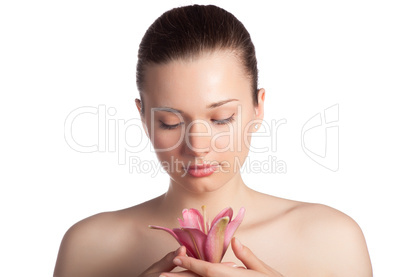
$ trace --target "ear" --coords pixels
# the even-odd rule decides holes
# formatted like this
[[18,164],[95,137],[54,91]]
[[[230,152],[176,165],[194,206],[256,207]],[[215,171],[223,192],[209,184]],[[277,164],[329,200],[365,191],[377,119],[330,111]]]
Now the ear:
[[137,98],[136,97],[135,101],[137,109],[141,117],[142,117],[141,104],[141,100]]
[[255,107],[255,119],[258,125],[258,127],[253,130],[257,131],[260,127],[264,117],[264,109],[265,93],[265,89],[262,88],[258,90],[258,102],[256,106]]
[[142,123],[142,125],[147,136],[149,138],[148,128],[147,127],[145,123],[145,118],[143,117],[141,100],[137,98],[136,97],[135,101],[138,112],[139,112]]

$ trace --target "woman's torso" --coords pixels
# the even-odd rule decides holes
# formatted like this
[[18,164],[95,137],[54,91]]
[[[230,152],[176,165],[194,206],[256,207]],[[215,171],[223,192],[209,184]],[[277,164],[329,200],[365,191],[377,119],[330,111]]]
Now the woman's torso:
[[[310,204],[287,200],[257,193],[247,209],[246,216],[235,235],[242,243],[248,247],[264,262],[286,276],[328,276],[332,253],[332,241],[336,232],[332,232],[331,223],[351,220],[347,216],[333,209],[322,205]],[[137,276],[169,252],[178,248],[178,243],[168,234],[161,231],[149,229],[147,225],[152,224],[170,227],[177,227],[176,218],[169,219],[162,215],[155,214],[154,207],[159,203],[157,198],[134,207],[119,211],[99,214],[86,219],[73,226],[66,234],[64,241],[74,241],[75,247],[70,247],[70,253],[59,253],[59,260],[65,255],[78,256],[76,263],[82,268],[89,267],[86,272],[76,272],[75,275],[96,276]],[[229,247],[223,259],[241,265]]]

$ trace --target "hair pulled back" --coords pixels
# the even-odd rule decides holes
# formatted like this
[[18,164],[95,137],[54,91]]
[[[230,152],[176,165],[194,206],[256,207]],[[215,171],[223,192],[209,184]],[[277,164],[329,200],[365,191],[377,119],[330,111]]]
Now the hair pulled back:
[[144,82],[144,74],[146,66],[152,64],[163,64],[175,60],[195,57],[207,51],[222,50],[230,50],[238,57],[244,69],[245,74],[250,78],[253,101],[257,105],[257,94],[258,76],[257,63],[254,46],[251,39],[250,35],[242,23],[232,14],[221,8],[211,5],[206,6],[198,5],[192,5],[172,9],[164,13],[158,18],[154,22],[147,30],[140,44],[138,54],[137,72],[136,73],[138,90],[142,93]]

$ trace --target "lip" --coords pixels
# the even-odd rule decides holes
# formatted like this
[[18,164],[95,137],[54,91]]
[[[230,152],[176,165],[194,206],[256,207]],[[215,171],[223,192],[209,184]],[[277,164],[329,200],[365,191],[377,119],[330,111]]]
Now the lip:
[[206,177],[212,175],[215,171],[217,169],[218,165],[204,164],[200,165],[194,165],[190,166],[186,169],[187,173],[194,177]]

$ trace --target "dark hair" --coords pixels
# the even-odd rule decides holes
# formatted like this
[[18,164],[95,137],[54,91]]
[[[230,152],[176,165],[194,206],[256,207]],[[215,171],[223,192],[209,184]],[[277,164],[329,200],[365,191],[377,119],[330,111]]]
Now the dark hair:
[[257,63],[254,46],[251,39],[250,35],[242,23],[232,14],[221,8],[211,5],[206,6],[196,5],[191,5],[172,9],[166,12],[156,19],[146,32],[140,44],[138,54],[137,73],[136,73],[138,89],[141,95],[143,88],[145,67],[150,64],[162,64],[173,60],[190,58],[201,54],[206,51],[221,50],[231,50],[239,59],[244,68],[247,75],[250,78],[254,104],[257,104],[258,88],[258,76]]

